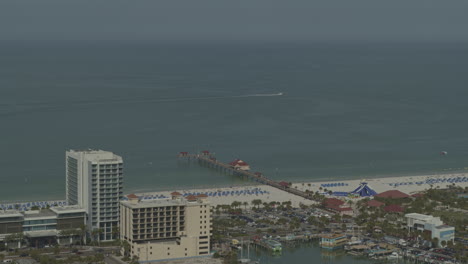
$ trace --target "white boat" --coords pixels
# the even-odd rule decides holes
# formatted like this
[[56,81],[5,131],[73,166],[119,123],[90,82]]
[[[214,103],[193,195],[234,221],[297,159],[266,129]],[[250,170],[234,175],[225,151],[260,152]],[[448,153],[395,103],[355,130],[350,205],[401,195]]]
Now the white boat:
[[392,259],[399,259],[400,257],[398,253],[396,252],[391,253],[388,257],[387,255],[387,259],[391,260]]

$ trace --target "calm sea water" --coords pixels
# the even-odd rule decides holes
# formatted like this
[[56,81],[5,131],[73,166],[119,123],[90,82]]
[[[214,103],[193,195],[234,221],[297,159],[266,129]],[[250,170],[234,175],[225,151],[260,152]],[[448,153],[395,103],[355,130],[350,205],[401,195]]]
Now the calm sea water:
[[[64,159],[66,149],[98,148],[113,151],[125,159],[125,191],[170,189],[183,186],[188,187],[246,184],[238,179],[177,161],[176,154],[181,151],[212,150],[223,161],[240,158],[250,163],[253,168],[277,179],[292,181],[322,179],[379,177],[389,175],[432,173],[461,170],[468,166],[468,121],[468,44],[458,44],[344,44],[177,44],[116,44],[110,43],[92,44],[2,43],[0,49],[0,200],[60,199],[64,197],[65,174]],[[448,156],[440,156],[439,151],[448,151]]]
[[[323,250],[317,245],[314,246],[310,245],[299,245],[292,248],[290,247],[283,248],[282,254],[277,255],[273,255],[270,253],[263,250],[261,251],[250,250],[248,255],[246,250],[242,253],[238,253],[245,258],[249,258],[252,260],[256,260],[260,262],[260,264],[278,264],[291,263],[295,264],[312,263],[322,263],[345,264],[362,264],[379,263],[375,260],[371,260],[365,257],[354,257],[346,254],[342,251],[337,251]],[[404,264],[403,260],[390,262],[395,264],[399,263]],[[379,261],[381,263],[384,261]]]

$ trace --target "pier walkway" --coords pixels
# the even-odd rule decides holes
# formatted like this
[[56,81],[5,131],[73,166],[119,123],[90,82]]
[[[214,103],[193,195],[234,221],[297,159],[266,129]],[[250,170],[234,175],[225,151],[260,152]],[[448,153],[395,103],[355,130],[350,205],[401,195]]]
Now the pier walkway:
[[204,151],[200,154],[190,154],[187,152],[180,152],[178,156],[180,158],[185,158],[189,160],[196,160],[200,165],[205,166],[219,170],[223,172],[247,178],[263,184],[271,186],[292,194],[302,197],[306,199],[313,200],[312,193],[301,191],[290,187],[288,183],[284,182],[280,182],[270,179],[259,172],[254,173],[247,170],[243,170],[236,168],[229,164],[219,161],[211,154],[207,151]]

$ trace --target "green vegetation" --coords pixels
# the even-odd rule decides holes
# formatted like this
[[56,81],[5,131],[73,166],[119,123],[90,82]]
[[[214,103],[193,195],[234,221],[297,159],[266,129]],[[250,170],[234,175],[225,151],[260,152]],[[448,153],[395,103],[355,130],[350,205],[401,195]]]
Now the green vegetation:
[[47,255],[42,255],[39,253],[44,253],[37,250],[31,250],[29,254],[31,258],[32,258],[36,261],[41,264],[66,264],[79,262],[86,263],[104,263],[104,255],[102,254],[97,254],[90,256],[81,256],[69,255],[65,258],[63,259],[59,259],[53,256]]

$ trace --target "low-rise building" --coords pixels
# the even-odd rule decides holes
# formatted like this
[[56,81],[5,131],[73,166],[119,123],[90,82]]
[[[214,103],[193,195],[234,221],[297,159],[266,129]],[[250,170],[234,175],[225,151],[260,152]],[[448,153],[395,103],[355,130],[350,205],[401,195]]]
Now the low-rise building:
[[404,208],[402,206],[395,204],[389,204],[391,205],[384,206],[383,209],[385,212],[390,213],[402,213],[404,212]]
[[343,248],[344,246],[348,241],[346,235],[340,234],[327,234],[321,236],[320,245],[322,248],[334,250],[335,249]]
[[373,197],[381,198],[394,199],[399,199],[411,197],[409,195],[398,190],[390,190],[378,194]]
[[335,198],[326,198],[322,203],[323,204],[324,208],[334,213],[340,214],[341,216],[345,215],[352,216],[354,215],[354,210],[350,207],[345,205],[345,202],[339,199]]
[[451,226],[446,225],[441,221],[440,217],[435,217],[430,215],[426,215],[415,213],[412,213],[404,215],[407,219],[407,227],[413,231],[417,230],[421,231],[430,232],[431,234],[431,238],[437,238],[440,247],[442,241],[454,241],[455,233],[455,228]]
[[4,211],[0,210],[0,241],[5,241],[5,238],[9,235],[18,233],[22,233],[23,229],[23,222],[24,216],[18,211]]
[[[22,211],[13,210],[0,212],[0,241],[6,241],[9,235],[22,234],[24,238],[26,238],[31,246],[37,246],[45,244],[51,244],[55,242],[61,243],[60,238],[66,236],[63,234],[67,233],[66,237],[77,236],[78,230],[85,225],[85,210],[79,207],[73,206],[66,206],[64,207],[53,207],[49,209]],[[62,244],[72,240],[66,239],[68,240],[62,240]],[[62,232],[65,230],[70,231],[72,230],[76,232]],[[19,242],[18,247],[22,246]]]
[[229,163],[229,164],[233,169],[246,171],[250,170],[250,166],[245,161],[238,159],[237,159]]
[[135,195],[129,195],[127,201],[121,201],[120,231],[122,240],[127,241],[130,245],[130,255],[137,256],[140,262],[179,258],[186,258],[190,257],[210,255],[210,239],[212,227],[211,216],[211,207],[205,196],[188,196],[184,198],[177,193],[173,193],[172,198],[163,200],[141,200]]

